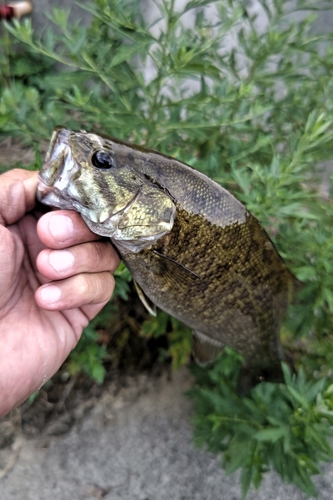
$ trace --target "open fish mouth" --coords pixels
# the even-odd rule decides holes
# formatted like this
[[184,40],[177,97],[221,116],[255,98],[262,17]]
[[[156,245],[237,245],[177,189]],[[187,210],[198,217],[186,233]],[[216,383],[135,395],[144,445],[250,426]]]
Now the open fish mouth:
[[79,167],[72,157],[70,142],[71,131],[62,127],[57,127],[53,132],[48,150],[46,154],[45,161],[38,175],[39,181],[36,195],[38,200],[44,204],[60,208],[80,211],[81,204],[75,200],[75,193],[72,192],[71,187],[74,178],[79,172]]
[[36,196],[38,200],[42,203],[50,204],[47,201],[51,198],[49,197],[54,197],[58,200],[60,199],[60,195],[56,195],[54,187],[45,184],[40,174],[38,174],[39,184],[38,182]]
[[37,200],[46,205],[57,207],[63,209],[76,210],[75,203],[70,199],[66,199],[61,191],[57,188],[51,185],[52,186],[45,184],[39,173],[38,177],[40,181],[38,185],[36,194]]

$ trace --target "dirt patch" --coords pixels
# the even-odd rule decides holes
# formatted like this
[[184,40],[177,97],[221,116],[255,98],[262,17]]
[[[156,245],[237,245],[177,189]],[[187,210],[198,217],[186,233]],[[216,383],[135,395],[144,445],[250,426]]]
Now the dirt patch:
[[[19,138],[12,137],[8,137],[0,142],[0,173],[14,167],[18,167],[32,165],[35,161],[35,153],[33,147],[26,147]],[[41,157],[44,158],[49,145],[48,141],[43,140],[38,143],[38,146]]]

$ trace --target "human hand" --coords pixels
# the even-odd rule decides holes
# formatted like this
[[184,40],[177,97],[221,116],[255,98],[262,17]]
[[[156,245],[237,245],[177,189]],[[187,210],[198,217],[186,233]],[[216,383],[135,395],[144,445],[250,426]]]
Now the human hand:
[[36,189],[38,181],[36,172],[16,169],[0,175],[0,417],[24,401],[27,397],[38,389],[55,373],[78,342],[83,329],[110,299],[114,288],[113,272],[119,264],[119,257],[111,245],[90,231],[77,212],[61,210],[46,213],[39,218],[34,210]]

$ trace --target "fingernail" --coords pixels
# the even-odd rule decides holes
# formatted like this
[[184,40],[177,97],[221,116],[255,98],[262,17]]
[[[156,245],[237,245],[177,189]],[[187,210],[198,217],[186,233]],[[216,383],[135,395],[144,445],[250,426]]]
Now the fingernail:
[[61,292],[59,287],[54,285],[50,285],[41,289],[41,296],[44,301],[50,304],[53,304],[59,301],[61,297]]
[[50,232],[56,241],[60,242],[64,242],[73,236],[74,232],[74,227],[71,218],[67,216],[61,215],[55,215],[50,218],[49,224],[49,228]]
[[71,269],[73,265],[74,261],[74,257],[72,253],[70,251],[64,250],[56,251],[58,250],[53,250],[52,252],[51,250],[49,257],[49,261],[51,265],[56,271],[60,273],[64,273]]

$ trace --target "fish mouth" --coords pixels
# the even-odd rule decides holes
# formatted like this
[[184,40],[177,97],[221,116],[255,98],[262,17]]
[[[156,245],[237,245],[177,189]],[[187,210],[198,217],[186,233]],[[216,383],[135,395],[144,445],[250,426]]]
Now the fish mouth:
[[44,204],[65,209],[75,210],[76,208],[70,197],[66,196],[67,189],[72,177],[78,169],[71,156],[70,139],[71,131],[63,127],[59,126],[54,129],[52,134],[49,147],[45,157],[45,161],[38,175],[39,182],[36,194],[37,200]]
[[39,182],[37,186],[37,190],[36,194],[37,200],[41,202],[41,203],[45,203],[45,202],[51,194],[54,194],[54,187],[45,184],[39,172],[38,176]]
[[71,200],[65,198],[61,192],[55,187],[51,185],[47,185],[44,181],[40,174],[38,176],[39,182],[37,186],[36,197],[38,201],[46,205],[63,209],[76,210]]
[[65,128],[66,127],[58,126],[54,128],[52,133],[48,149],[45,158],[45,164],[49,163],[51,159],[55,157],[55,156],[59,156],[59,148],[63,149],[64,147],[69,146],[69,139],[71,132],[70,130]]

